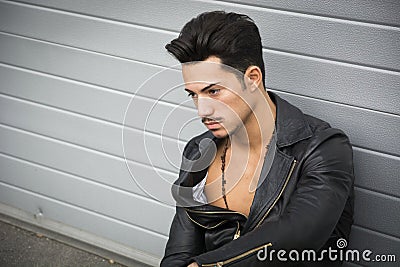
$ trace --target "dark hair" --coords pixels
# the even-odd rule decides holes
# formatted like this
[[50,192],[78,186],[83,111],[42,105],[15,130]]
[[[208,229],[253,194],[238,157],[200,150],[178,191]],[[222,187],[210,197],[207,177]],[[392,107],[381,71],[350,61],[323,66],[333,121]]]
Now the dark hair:
[[221,63],[225,64],[238,70],[244,74],[247,68],[252,65],[257,66],[261,69],[263,77],[263,83],[265,86],[265,72],[264,63],[262,55],[262,46],[259,31],[253,20],[246,15],[233,13],[227,13],[223,11],[204,12],[190,21],[183,27],[178,37],[165,46],[169,53],[170,53],[182,63],[194,61],[202,61],[211,56],[215,56],[221,59]]

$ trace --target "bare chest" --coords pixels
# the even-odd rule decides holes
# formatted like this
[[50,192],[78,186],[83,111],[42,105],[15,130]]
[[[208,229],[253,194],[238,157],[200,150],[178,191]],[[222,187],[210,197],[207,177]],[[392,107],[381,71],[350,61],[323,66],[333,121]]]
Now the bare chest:
[[[226,198],[229,209],[248,215],[252,204],[261,170],[262,165],[256,155],[245,160],[238,158],[233,158],[227,163],[227,167],[225,171],[225,179],[226,183],[224,185]],[[215,160],[209,167],[205,190],[205,193],[210,204],[218,207],[227,208],[223,196],[223,188],[221,173],[222,175],[221,165],[219,160]]]

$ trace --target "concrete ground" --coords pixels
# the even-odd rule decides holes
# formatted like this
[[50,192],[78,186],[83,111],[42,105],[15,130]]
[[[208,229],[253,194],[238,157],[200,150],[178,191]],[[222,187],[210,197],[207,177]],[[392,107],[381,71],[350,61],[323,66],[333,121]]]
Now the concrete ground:
[[52,266],[56,267],[67,266],[85,266],[116,267],[122,267],[125,266],[115,262],[111,259],[106,259],[70,246],[44,236],[41,234],[28,231],[1,221],[0,222],[0,267],[7,266]]

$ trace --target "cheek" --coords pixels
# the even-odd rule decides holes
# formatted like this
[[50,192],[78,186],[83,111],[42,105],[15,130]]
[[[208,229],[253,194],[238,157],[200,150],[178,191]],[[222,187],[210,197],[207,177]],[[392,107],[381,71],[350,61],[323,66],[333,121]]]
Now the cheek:
[[248,115],[250,110],[246,104],[242,102],[235,102],[237,101],[230,103],[225,103],[224,109],[222,110],[221,111],[220,116],[224,118],[225,124],[229,129],[231,125],[237,127],[237,124],[241,124],[246,118]]
[[228,97],[223,98],[225,99],[218,101],[219,102],[214,105],[216,113],[219,113],[214,115],[223,117],[228,121],[236,124],[236,121],[241,120],[242,120],[248,115],[251,110],[244,99],[239,96],[235,94],[233,94]]
[[231,112],[234,112],[238,118],[243,119],[251,110],[250,108],[245,101],[240,98],[236,98],[230,105],[232,108]]

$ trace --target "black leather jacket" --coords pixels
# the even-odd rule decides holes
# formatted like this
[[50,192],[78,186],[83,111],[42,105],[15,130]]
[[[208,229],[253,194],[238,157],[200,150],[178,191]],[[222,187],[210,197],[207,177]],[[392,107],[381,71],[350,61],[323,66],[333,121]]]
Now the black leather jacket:
[[[276,150],[270,171],[257,189],[248,217],[237,212],[205,204],[192,206],[194,202],[191,189],[205,177],[207,169],[191,171],[181,170],[179,177],[175,184],[182,187],[172,190],[177,203],[176,213],[171,226],[169,238],[161,264],[162,267],[173,267],[186,266],[195,260],[200,266],[275,266],[280,265],[335,266],[340,265],[342,261],[333,262],[325,256],[323,262],[311,262],[290,261],[287,253],[287,261],[278,261],[275,256],[273,261],[261,261],[257,255],[261,249],[276,250],[285,249],[288,254],[293,248],[300,252],[307,249],[312,249],[317,252],[328,248],[337,249],[336,242],[340,237],[348,240],[353,219],[353,186],[354,180],[353,169],[352,148],[346,135],[340,130],[332,128],[326,122],[302,113],[299,109],[272,93],[268,92],[277,109],[276,122]],[[193,159],[201,159],[208,146],[204,140],[218,141],[209,131],[190,140],[184,150],[184,158]]]

